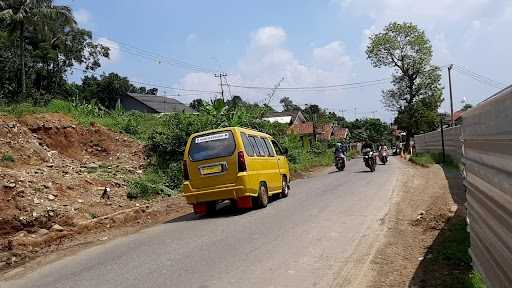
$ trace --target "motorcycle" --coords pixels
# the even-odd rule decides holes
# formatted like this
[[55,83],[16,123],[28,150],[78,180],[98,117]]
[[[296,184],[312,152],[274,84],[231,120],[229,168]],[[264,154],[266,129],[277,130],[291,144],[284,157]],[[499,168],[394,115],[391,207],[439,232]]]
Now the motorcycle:
[[343,171],[345,168],[346,162],[346,158],[344,154],[340,152],[335,155],[335,166],[338,171]]
[[366,167],[370,169],[371,172],[374,172],[376,168],[376,164],[377,164],[375,153],[370,149],[366,148],[368,149],[363,149],[362,153],[364,162]]
[[387,161],[388,163],[388,158],[389,154],[387,150],[383,150],[379,151],[379,159],[383,165],[386,165]]

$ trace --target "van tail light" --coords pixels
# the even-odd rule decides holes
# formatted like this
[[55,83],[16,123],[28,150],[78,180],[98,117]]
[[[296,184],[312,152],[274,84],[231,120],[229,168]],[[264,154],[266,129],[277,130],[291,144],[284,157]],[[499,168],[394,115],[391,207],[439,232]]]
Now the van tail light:
[[239,151],[238,154],[238,172],[246,172],[247,170],[246,162],[245,160],[245,156],[243,151]]
[[190,180],[190,177],[188,169],[187,161],[185,160],[184,159],[182,163],[183,173],[183,178],[185,181]]

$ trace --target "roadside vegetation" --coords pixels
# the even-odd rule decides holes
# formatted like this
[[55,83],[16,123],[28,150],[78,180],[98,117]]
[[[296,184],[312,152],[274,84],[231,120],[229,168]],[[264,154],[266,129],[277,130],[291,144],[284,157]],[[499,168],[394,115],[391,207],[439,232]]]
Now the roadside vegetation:
[[459,170],[461,165],[456,161],[448,154],[445,155],[445,160],[443,163],[443,157],[441,152],[431,152],[429,153],[418,153],[409,157],[409,161],[417,165],[424,167],[429,167],[435,164],[439,164],[446,168],[450,169]]
[[[467,225],[464,217],[460,216],[453,216],[447,223],[445,227],[431,247],[428,253],[432,257],[426,257],[424,265],[424,271],[432,275],[429,279],[429,287],[446,287],[452,288],[456,287],[465,288],[486,288],[479,273],[473,271],[471,264],[472,260],[469,253],[470,243],[469,234],[467,231]],[[450,271],[448,274],[444,271]]]
[[[287,133],[287,125],[260,120],[264,114],[269,111],[268,107],[240,102],[235,105],[221,100],[216,100],[210,103],[202,103],[198,114],[189,114],[179,113],[159,115],[136,112],[126,112],[121,109],[108,110],[99,105],[91,103],[74,103],[62,100],[51,100],[47,106],[38,106],[25,103],[0,107],[0,113],[17,117],[21,117],[28,114],[49,113],[65,113],[77,121],[80,125],[87,126],[101,125],[117,132],[124,133],[145,143],[145,153],[147,161],[144,175],[130,180],[128,198],[148,198],[157,195],[163,195],[170,196],[178,193],[182,180],[182,171],[181,162],[188,137],[194,133],[212,129],[233,126],[248,127],[271,135],[289,150],[289,159],[292,173],[296,173],[306,171],[318,166],[330,165],[332,161],[334,143],[322,142],[316,142],[306,145],[299,136]],[[9,155],[2,155],[2,162],[11,161]]]

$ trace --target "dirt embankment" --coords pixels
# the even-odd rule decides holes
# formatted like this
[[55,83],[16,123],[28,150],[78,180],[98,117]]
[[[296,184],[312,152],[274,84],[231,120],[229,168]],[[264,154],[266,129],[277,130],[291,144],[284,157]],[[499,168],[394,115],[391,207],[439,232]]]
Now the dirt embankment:
[[359,271],[367,275],[359,287],[381,288],[390,287],[462,287],[464,281],[440,286],[440,283],[446,282],[448,278],[453,278],[453,273],[460,273],[462,278],[464,271],[452,267],[437,265],[429,265],[436,244],[446,233],[451,222],[456,219],[464,221],[464,210],[465,194],[461,176],[457,171],[444,170],[438,165],[428,168],[419,167],[406,162],[407,168],[403,170],[399,186],[393,197],[393,203],[388,214],[383,220],[384,230],[378,245],[365,271]]
[[143,149],[142,144],[125,136],[95,125],[88,128],[79,125],[68,117],[61,114],[29,115],[19,119],[0,115],[0,271],[10,269],[31,259],[62,247],[74,245],[84,239],[91,241],[98,232],[134,223],[140,226],[160,221],[170,216],[190,212],[190,208],[179,198],[161,198],[148,201],[131,201],[126,198],[127,180],[141,174],[144,162]]

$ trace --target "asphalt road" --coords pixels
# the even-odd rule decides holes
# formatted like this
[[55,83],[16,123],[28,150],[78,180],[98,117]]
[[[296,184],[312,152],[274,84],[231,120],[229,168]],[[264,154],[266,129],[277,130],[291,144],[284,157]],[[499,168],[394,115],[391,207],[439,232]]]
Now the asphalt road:
[[376,173],[368,173],[360,158],[349,162],[346,171],[336,173],[333,168],[312,178],[294,181],[288,198],[274,201],[267,208],[239,214],[227,207],[221,208],[215,217],[199,217],[188,215],[138,233],[97,246],[43,267],[19,279],[1,283],[0,287],[37,287],[41,288],[80,287],[186,287],[199,288],[222,287],[332,287],[342,271],[351,269],[353,249],[367,239],[371,239],[373,228],[385,214],[390,203],[392,188],[401,165],[398,159],[392,159],[389,165],[378,167]]

